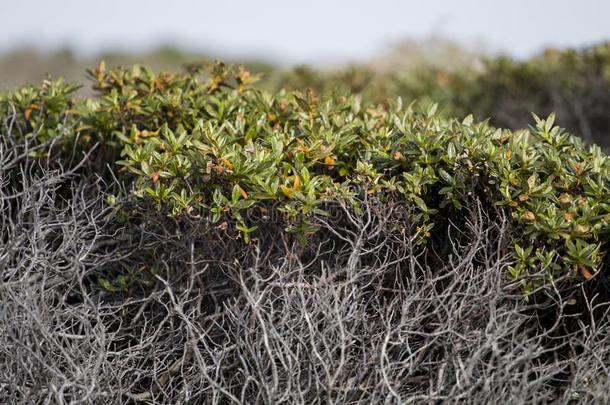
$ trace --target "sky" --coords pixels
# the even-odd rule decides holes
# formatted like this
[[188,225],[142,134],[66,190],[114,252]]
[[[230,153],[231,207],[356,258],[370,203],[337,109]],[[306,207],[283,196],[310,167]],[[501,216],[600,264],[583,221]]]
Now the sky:
[[209,52],[220,57],[258,57],[285,64],[330,62],[334,63],[365,60],[403,39],[420,39],[432,36],[440,36],[474,47],[483,47],[487,50],[507,52],[517,57],[527,57],[548,46],[583,46],[610,38],[610,0],[507,0],[499,1],[467,0],[426,0],[422,1],[374,0],[367,1],[309,0],[297,2],[286,0],[219,0],[211,1],[177,0],[30,0],[26,1],[0,0],[0,53],[26,45],[51,50],[68,47],[82,54],[93,55],[104,50],[145,51],[160,45],[170,44],[188,50]]

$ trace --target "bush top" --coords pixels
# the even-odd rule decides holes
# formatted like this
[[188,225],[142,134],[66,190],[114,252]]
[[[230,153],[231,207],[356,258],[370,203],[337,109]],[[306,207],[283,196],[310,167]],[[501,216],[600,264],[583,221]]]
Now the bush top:
[[76,87],[57,80],[1,94],[0,105],[3,122],[16,127],[24,139],[35,138],[41,147],[30,152],[60,161],[75,146],[85,152],[97,145],[97,157],[103,156],[98,172],[109,162],[122,182],[133,184],[134,194],[142,201],[149,201],[172,217],[208,218],[214,224],[231,218],[246,241],[257,232],[252,213],[279,210],[289,230],[303,237],[316,230],[311,216],[324,215],[327,204],[335,201],[357,210],[363,198],[376,198],[413,208],[420,244],[432,237],[442,238],[443,224],[476,197],[488,205],[488,210],[505,210],[520,231],[515,237],[515,264],[510,271],[516,277],[545,268],[547,276],[573,271],[589,279],[601,266],[605,252],[610,208],[608,204],[610,163],[597,146],[585,147],[582,142],[554,125],[554,116],[544,120],[535,117],[535,125],[528,130],[512,132],[473,122],[472,115],[461,120],[441,118],[435,106],[403,105],[400,99],[386,105],[364,105],[359,98],[284,91],[272,94],[248,87],[257,79],[244,69],[217,64],[210,67],[192,66],[187,73],[155,73],[144,67],[106,69],[102,64],[89,72],[100,95],[96,99],[74,100],[71,96]]

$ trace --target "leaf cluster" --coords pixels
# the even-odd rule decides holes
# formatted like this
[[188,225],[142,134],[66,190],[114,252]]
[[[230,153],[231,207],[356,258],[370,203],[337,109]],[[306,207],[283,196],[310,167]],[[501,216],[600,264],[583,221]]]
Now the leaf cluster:
[[130,186],[137,200],[151,204],[174,219],[207,220],[211,226],[231,226],[247,243],[256,237],[261,217],[277,214],[287,230],[304,240],[317,231],[315,218],[330,215],[328,204],[339,204],[357,212],[363,200],[372,198],[414,208],[412,222],[418,226],[417,244],[446,243],[443,233],[449,221],[459,221],[460,213],[475,199],[485,202],[488,213],[503,211],[510,215],[518,232],[513,239],[515,263],[510,272],[516,278],[543,270],[546,278],[571,272],[578,278],[590,278],[603,267],[610,216],[610,160],[597,146],[585,147],[582,141],[554,125],[554,115],[544,120],[535,116],[535,124],[527,130],[513,132],[494,128],[486,122],[476,123],[471,115],[462,120],[442,117],[435,104],[403,105],[400,98],[382,105],[363,102],[360,97],[293,91],[265,92],[249,86],[257,79],[243,68],[220,64],[191,66],[186,73],[155,73],[142,66],[108,69],[102,64],[89,71],[100,97],[76,101],[70,97],[75,88],[60,81],[20,89],[0,96],[5,121],[11,109],[17,112],[15,122],[24,137],[37,136],[41,143],[52,140],[72,145],[75,139],[83,152],[98,142],[115,160],[107,162],[120,182]]

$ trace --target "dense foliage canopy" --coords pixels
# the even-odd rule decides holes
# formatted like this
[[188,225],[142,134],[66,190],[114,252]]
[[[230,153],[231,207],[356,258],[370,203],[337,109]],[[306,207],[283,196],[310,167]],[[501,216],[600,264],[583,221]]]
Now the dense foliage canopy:
[[202,218],[214,225],[227,220],[247,242],[261,225],[260,221],[276,211],[288,230],[302,237],[315,232],[315,225],[307,219],[313,214],[330,215],[324,208],[335,202],[357,209],[366,196],[414,207],[413,221],[419,226],[418,244],[431,237],[443,241],[443,230],[448,218],[456,217],[473,196],[485,201],[488,210],[507,210],[520,231],[513,239],[518,263],[510,270],[514,277],[545,269],[549,275],[573,272],[590,279],[603,263],[610,216],[609,193],[610,160],[597,146],[585,147],[582,142],[554,125],[554,115],[545,120],[535,117],[535,125],[528,130],[513,132],[474,122],[471,115],[461,120],[439,117],[436,103],[424,108],[394,100],[389,106],[364,104],[356,97],[318,97],[311,91],[270,94],[248,87],[256,78],[245,70],[215,64],[204,76],[197,66],[187,74],[154,73],[140,66],[107,70],[101,65],[90,72],[101,97],[77,102],[70,97],[75,87],[60,81],[16,90],[2,96],[2,111],[18,110],[19,115],[13,124],[24,138],[35,136],[39,145],[29,152],[41,158],[60,159],[76,143],[80,154],[96,148],[91,164],[100,172],[108,163],[123,182],[133,182],[135,196],[154,202],[158,209],[174,217]]
[[533,114],[530,127],[511,131],[462,113],[448,118],[452,104],[406,103],[399,97],[375,101],[364,93],[285,89],[269,92],[252,86],[260,78],[245,69],[221,64],[191,64],[185,73],[154,72],[143,66],[107,68],[103,63],[89,71],[97,96],[77,98],[77,85],[53,80],[0,93],[0,361],[0,402],[51,402],[274,403],[391,403],[456,401],[517,403],[586,400],[594,403],[607,396],[610,381],[606,366],[610,358],[608,259],[610,219],[610,158],[596,145],[589,145],[555,124],[555,114],[543,119]]

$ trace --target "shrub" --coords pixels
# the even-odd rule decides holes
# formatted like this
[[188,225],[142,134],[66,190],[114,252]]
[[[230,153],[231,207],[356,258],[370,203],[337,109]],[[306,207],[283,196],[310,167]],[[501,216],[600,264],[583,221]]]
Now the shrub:
[[473,194],[489,203],[489,210],[506,209],[523,233],[514,240],[518,263],[510,270],[515,277],[543,268],[551,275],[575,271],[589,278],[601,266],[604,249],[602,245],[608,226],[608,159],[595,145],[587,150],[580,141],[553,126],[553,115],[547,120],[536,119],[536,126],[528,131],[513,133],[474,123],[470,117],[462,121],[438,117],[435,104],[423,111],[396,103],[388,108],[362,104],[355,98],[319,99],[312,93],[283,93],[272,95],[244,87],[251,78],[244,70],[236,71],[217,65],[202,86],[193,75],[157,76],[139,68],[102,73],[97,85],[103,92],[99,105],[83,120],[98,123],[102,116],[107,125],[100,136],[118,143],[122,149],[119,163],[133,175],[136,196],[148,198],[172,215],[211,216],[211,223],[232,219],[247,240],[258,224],[248,220],[248,216],[258,218],[273,208],[283,213],[292,231],[304,236],[316,230],[307,219],[312,213],[325,214],[324,205],[334,200],[354,208],[368,195],[417,207],[413,220],[419,225],[421,244],[434,233],[440,242],[447,218],[457,215]]
[[98,156],[114,157],[121,181],[133,182],[135,196],[153,202],[158,209],[174,217],[202,218],[213,224],[229,223],[247,242],[256,231],[259,219],[272,213],[302,240],[317,229],[311,217],[332,214],[327,210],[335,202],[355,210],[368,196],[415,207],[412,221],[418,226],[418,243],[445,243],[443,232],[449,218],[456,218],[473,196],[486,202],[488,210],[507,210],[521,233],[514,238],[516,264],[510,269],[514,278],[544,270],[548,276],[577,273],[589,280],[602,265],[610,215],[607,202],[609,161],[596,145],[586,149],[578,139],[553,126],[554,115],[543,121],[536,117],[536,125],[529,130],[514,132],[493,128],[486,123],[474,123],[470,116],[461,121],[439,117],[435,103],[422,110],[415,106],[404,107],[399,99],[388,107],[362,104],[355,97],[316,97],[313,93],[281,92],[275,95],[248,88],[257,79],[245,70],[217,64],[205,72],[200,66],[185,74],[155,73],[139,66],[106,70],[103,65],[90,71],[101,98],[76,103],[68,97],[75,88],[60,82],[48,82],[40,89],[29,87],[3,96],[4,107],[19,110],[15,124],[24,138],[37,126],[44,128],[35,133],[40,145],[57,139],[64,144],[79,139],[79,147],[85,151],[96,141],[101,142]]
[[[52,150],[61,148],[62,144],[71,141],[75,135],[79,133],[79,129],[75,127],[77,112],[71,96],[80,86],[70,83],[66,83],[62,80],[52,81],[47,80],[40,86],[31,85],[9,92],[0,93],[0,112],[7,131],[3,136],[10,137],[11,146],[18,150],[27,146],[27,155],[47,158]],[[61,141],[58,146],[57,141]]]
[[[493,125],[521,128],[526,125],[530,111],[545,115],[555,112],[561,125],[578,134],[589,144],[597,143],[604,148],[610,147],[610,123],[606,112],[610,106],[610,44],[606,43],[582,49],[570,49],[562,51],[551,49],[527,61],[516,61],[508,57],[501,57],[487,61],[482,72],[470,80],[472,92],[466,97],[454,98],[458,110],[473,112],[480,117],[490,117]],[[454,88],[454,94],[463,89]]]
[[358,97],[282,91],[272,94],[249,87],[256,78],[243,69],[220,65],[192,66],[187,73],[155,73],[142,67],[106,69],[103,65],[89,71],[100,97],[82,100],[73,99],[73,86],[54,81],[1,95],[2,125],[0,155],[2,302],[0,324],[4,370],[26,370],[1,374],[0,399],[27,402],[86,400],[198,402],[314,401],[324,397],[330,402],[435,401],[453,398],[504,399],[508,402],[602,397],[607,386],[607,303],[590,299],[607,297],[605,278],[608,222],[609,157],[554,125],[553,115],[526,130],[513,132],[474,122],[472,115],[460,120],[439,116],[436,104],[403,106],[400,99],[382,104],[363,103]]
[[550,49],[528,60],[516,60],[507,56],[489,57],[481,60],[473,56],[473,64],[464,64],[454,69],[432,64],[421,63],[407,69],[397,68],[382,72],[376,72],[365,66],[351,66],[343,70],[321,72],[301,67],[291,71],[271,73],[265,84],[266,88],[275,89],[284,88],[296,90],[310,88],[318,92],[334,91],[340,94],[357,93],[369,102],[382,103],[400,96],[405,100],[436,101],[442,105],[446,117],[462,117],[472,113],[478,119],[489,119],[494,126],[516,129],[526,128],[530,121],[531,111],[543,117],[555,111],[559,124],[573,133],[577,133],[589,144],[596,143],[606,149],[610,146],[610,124],[607,113],[610,103],[610,44],[602,43],[588,48],[562,50]]

